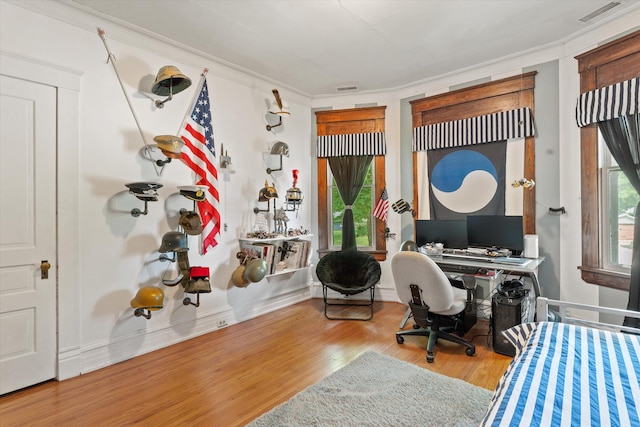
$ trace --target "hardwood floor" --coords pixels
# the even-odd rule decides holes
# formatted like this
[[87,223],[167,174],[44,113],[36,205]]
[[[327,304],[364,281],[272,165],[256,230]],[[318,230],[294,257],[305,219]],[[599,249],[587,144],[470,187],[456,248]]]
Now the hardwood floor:
[[479,321],[467,335],[476,345],[476,357],[466,356],[462,346],[442,341],[437,344],[434,363],[426,364],[426,337],[406,337],[404,345],[397,344],[394,335],[405,312],[405,306],[398,303],[376,302],[374,319],[370,321],[331,321],[324,318],[322,299],[313,299],[109,367],[61,382],[52,381],[0,397],[0,426],[178,426],[182,425],[221,426],[242,426],[348,363],[365,351],[370,350],[412,363],[418,366],[492,390],[512,358],[495,353],[488,347],[487,322]]

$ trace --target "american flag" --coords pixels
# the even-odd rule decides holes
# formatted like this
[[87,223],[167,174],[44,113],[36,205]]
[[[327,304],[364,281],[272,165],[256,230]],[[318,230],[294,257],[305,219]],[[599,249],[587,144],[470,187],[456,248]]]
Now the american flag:
[[216,236],[220,233],[220,222],[218,180],[218,174],[215,164],[215,151],[209,97],[206,79],[202,78],[202,87],[190,113],[185,119],[181,127],[179,135],[184,142],[181,158],[196,175],[196,185],[204,185],[208,187],[205,200],[197,203],[203,229],[201,254],[205,254],[209,247],[214,248],[217,244]]
[[388,217],[388,213],[389,205],[388,196],[386,188],[384,188],[378,201],[373,211],[373,215],[377,218],[381,220],[386,222]]

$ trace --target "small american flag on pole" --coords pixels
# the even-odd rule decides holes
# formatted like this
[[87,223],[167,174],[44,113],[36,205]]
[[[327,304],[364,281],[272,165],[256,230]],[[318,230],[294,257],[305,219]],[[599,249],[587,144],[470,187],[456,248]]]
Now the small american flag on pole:
[[386,222],[388,217],[389,204],[387,191],[385,186],[382,192],[380,197],[373,211],[373,215],[377,218],[381,220]]
[[217,244],[216,236],[220,233],[220,222],[218,180],[218,174],[215,164],[215,152],[210,105],[205,71],[202,80],[200,92],[196,99],[190,112],[182,124],[179,135],[183,140],[185,145],[182,151],[181,159],[196,175],[196,185],[207,185],[206,200],[197,203],[203,229],[201,253],[205,254],[209,247],[214,248]]

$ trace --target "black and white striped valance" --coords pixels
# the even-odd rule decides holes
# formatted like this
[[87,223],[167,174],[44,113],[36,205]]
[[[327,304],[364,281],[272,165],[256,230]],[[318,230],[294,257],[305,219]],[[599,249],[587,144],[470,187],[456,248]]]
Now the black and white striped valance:
[[579,96],[576,107],[576,118],[578,126],[581,127],[597,122],[609,120],[626,115],[635,114],[639,112],[640,89],[640,77],[584,93]]
[[317,157],[330,157],[354,155],[386,155],[386,149],[385,134],[381,132],[373,133],[347,134],[318,136],[317,143]]
[[414,128],[413,134],[412,151],[422,151],[501,141],[509,139],[533,136],[535,131],[531,111],[528,107],[506,111],[454,121],[438,123]]

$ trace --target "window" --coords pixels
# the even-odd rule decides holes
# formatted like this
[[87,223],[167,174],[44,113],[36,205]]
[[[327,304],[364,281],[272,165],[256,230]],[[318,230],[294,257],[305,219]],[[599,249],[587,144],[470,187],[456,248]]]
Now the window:
[[[617,227],[619,211],[626,202],[620,201],[626,184],[619,179],[620,174],[613,163],[606,164],[605,147],[598,144],[599,134],[596,123],[580,128],[581,159],[582,253],[581,277],[585,282],[629,291],[630,276],[624,264],[624,255],[620,251],[626,245],[621,230]],[[601,88],[636,77],[640,64],[640,31],[636,31],[576,57],[580,76],[580,92],[582,93]]]
[[[339,231],[333,229],[341,226],[341,217],[337,220],[332,219],[334,211],[341,215],[344,207],[336,188],[334,193],[335,184],[332,179],[330,169],[326,158],[318,158],[318,211],[319,251],[320,255],[333,251],[340,250],[340,242],[336,242],[333,237]],[[369,213],[372,211],[385,185],[384,173],[385,169],[385,156],[374,156],[370,171],[365,181],[365,185],[358,196],[358,201],[364,203],[365,198],[369,200]],[[386,244],[385,233],[386,223],[369,214],[372,237],[371,248],[361,247],[358,239],[359,249],[369,253],[380,261],[386,260]],[[354,210],[354,219],[356,223],[356,234],[358,232],[356,210]],[[370,185],[370,195],[365,197],[367,185]],[[336,199],[340,202],[334,207],[330,200]],[[364,219],[365,213],[358,216]]]
[[[363,186],[352,208],[354,219],[357,245],[359,250],[366,251],[370,251],[376,248],[375,218],[372,213],[376,201],[374,197],[375,191],[375,184],[373,180],[375,166],[374,168],[373,161],[367,173]],[[330,170],[328,170],[328,182],[332,183],[328,191],[328,201],[329,205],[327,208],[331,218],[329,234],[330,238],[329,246],[331,250],[340,250],[342,243],[342,221],[345,208],[337,187]]]
[[629,273],[632,261],[632,252],[635,212],[639,196],[617,164],[611,155],[603,139],[599,134],[598,150],[600,157],[600,180],[601,184],[600,193],[602,242],[601,247],[601,257],[604,269]]
[[[373,209],[386,185],[385,180],[385,155],[376,155],[376,150],[372,151],[373,158],[363,186],[356,201],[352,206],[358,249],[370,253],[379,261],[386,260],[386,239],[385,234],[386,224],[372,215]],[[340,250],[342,234],[341,230],[344,205],[339,195],[326,157],[317,157],[318,219],[318,239],[320,256],[332,251]],[[376,133],[384,134],[385,106],[378,106],[352,109],[320,111],[316,112],[317,133],[318,137],[330,137],[340,135],[350,135]],[[365,149],[379,146],[381,142],[364,140],[358,143]]]

